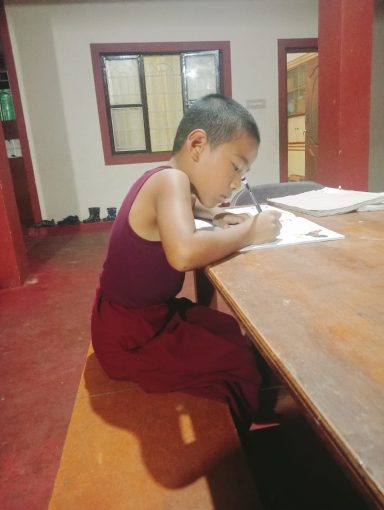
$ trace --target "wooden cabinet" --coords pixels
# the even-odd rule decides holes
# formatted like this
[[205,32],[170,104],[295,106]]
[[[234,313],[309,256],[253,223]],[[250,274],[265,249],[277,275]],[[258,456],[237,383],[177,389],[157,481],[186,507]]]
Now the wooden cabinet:
[[288,119],[288,143],[304,143],[305,139],[305,115],[298,115],[292,117]]
[[[3,120],[5,116],[1,115],[1,119],[4,137],[3,143],[5,143],[9,164],[11,172],[14,190],[17,205],[21,224],[28,227],[34,224],[34,216],[30,196],[24,162],[21,151],[19,135],[16,119],[8,120]],[[0,94],[6,90],[11,93],[10,86],[3,56],[0,53]],[[14,117],[14,112],[11,116]]]
[[288,174],[290,180],[300,180],[305,177],[305,115],[296,115],[288,118]]
[[317,109],[317,53],[305,53],[299,55],[295,58],[287,63],[287,106],[288,128],[288,180],[294,180],[315,179],[314,163],[309,160],[309,156],[317,153],[315,144],[310,145],[312,150],[308,151],[308,138],[317,140]]
[[307,69],[308,63],[317,57],[317,53],[306,53],[287,63],[287,113],[288,117],[299,115],[304,115],[306,110],[306,84],[308,71]]
[[287,71],[287,110],[288,116],[301,115],[305,113],[305,63]]

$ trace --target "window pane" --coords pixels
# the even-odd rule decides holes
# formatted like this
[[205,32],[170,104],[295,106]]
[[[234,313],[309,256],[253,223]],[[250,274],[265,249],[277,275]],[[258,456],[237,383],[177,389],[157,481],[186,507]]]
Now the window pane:
[[185,74],[187,101],[194,101],[207,94],[219,92],[218,59],[217,60],[218,54],[212,53],[200,54],[187,54],[184,56]]
[[110,105],[133,104],[142,104],[139,77],[138,57],[128,58],[110,58],[106,57],[104,58]]
[[148,113],[151,142],[151,148],[153,152],[168,151],[172,149],[173,142],[178,124],[183,115],[183,107],[181,78],[180,59],[179,55],[154,55],[150,56],[144,56],[144,65]]
[[143,109],[140,107],[135,107],[131,108],[114,108],[111,110],[111,114],[115,152],[127,151],[141,151],[146,150],[143,115]]

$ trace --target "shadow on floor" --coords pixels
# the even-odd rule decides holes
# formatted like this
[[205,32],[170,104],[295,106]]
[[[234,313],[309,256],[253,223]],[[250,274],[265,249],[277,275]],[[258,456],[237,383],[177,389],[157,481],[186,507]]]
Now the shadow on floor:
[[281,420],[281,426],[272,428],[259,430],[251,434],[247,450],[249,460],[254,476],[258,483],[261,498],[267,510],[368,510],[370,507],[327,451],[324,445],[301,414],[293,399],[283,390],[278,402],[276,410]]
[[[106,422],[133,434],[139,441],[141,457],[140,462],[145,464],[146,469],[156,482],[169,489],[178,489],[191,484],[203,477],[207,480],[214,508],[218,510],[257,510],[261,508],[257,494],[233,425],[225,404],[177,392],[166,394],[148,394],[135,385],[124,381],[111,381],[103,372],[94,354],[88,357],[84,372],[85,385],[93,411]],[[132,458],[130,462],[138,462],[137,456]]]

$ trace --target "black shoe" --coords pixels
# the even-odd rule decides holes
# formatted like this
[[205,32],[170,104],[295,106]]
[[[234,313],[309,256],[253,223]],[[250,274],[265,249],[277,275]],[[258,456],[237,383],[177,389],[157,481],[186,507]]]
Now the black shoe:
[[33,228],[38,228],[51,227],[55,226],[55,222],[52,218],[52,220],[43,220],[39,223],[33,225]]
[[58,221],[58,225],[62,226],[65,225],[70,225],[79,224],[80,222],[79,217],[76,215],[72,215],[68,216],[62,220]]
[[83,220],[83,223],[88,223],[99,222],[100,220],[100,208],[98,207],[91,207],[93,208],[89,208],[89,216],[87,219]]
[[116,208],[114,207],[110,207],[112,208],[107,208],[108,216],[102,219],[104,220],[101,221],[114,221],[116,218]]

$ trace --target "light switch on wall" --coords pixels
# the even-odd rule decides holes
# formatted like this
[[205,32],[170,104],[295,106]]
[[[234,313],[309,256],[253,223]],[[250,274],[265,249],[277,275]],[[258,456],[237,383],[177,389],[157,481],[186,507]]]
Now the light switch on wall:
[[249,99],[246,101],[246,105],[247,109],[261,109],[266,107],[266,100],[264,99]]

